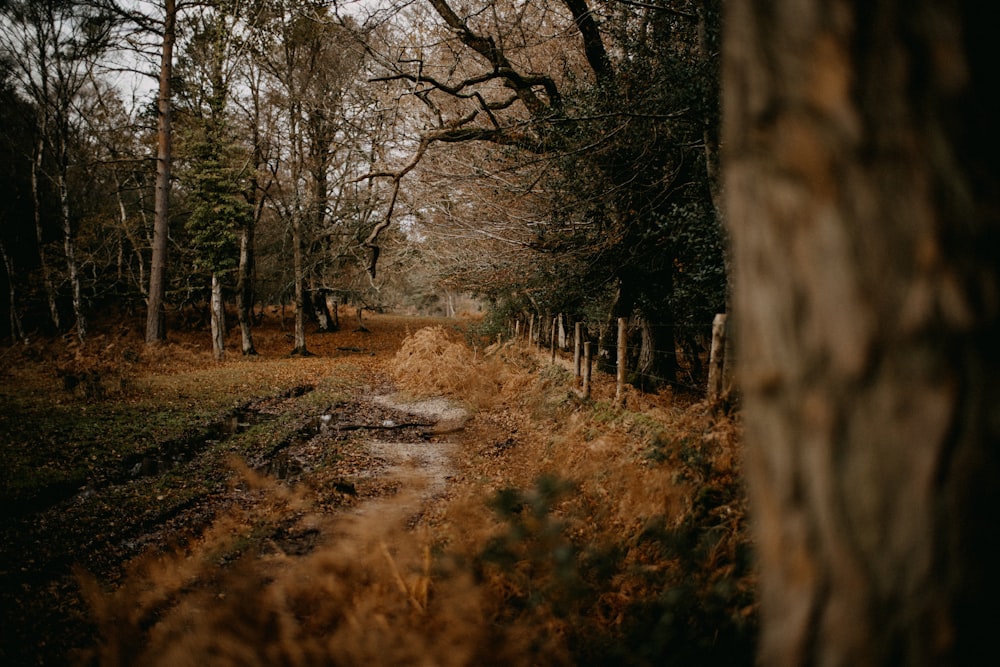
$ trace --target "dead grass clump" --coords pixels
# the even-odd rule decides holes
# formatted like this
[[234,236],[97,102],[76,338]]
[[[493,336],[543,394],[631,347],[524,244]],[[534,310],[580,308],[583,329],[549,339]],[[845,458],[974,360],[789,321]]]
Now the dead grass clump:
[[457,398],[473,407],[482,408],[494,403],[502,389],[506,373],[502,363],[494,357],[484,356],[477,359],[473,352],[463,344],[451,338],[442,326],[433,326],[420,329],[404,340],[390,365],[393,377],[401,388],[418,396],[431,396],[444,395]]
[[635,660],[640,664],[687,665],[691,664],[752,665],[756,611],[751,551],[746,523],[745,495],[739,473],[741,432],[735,419],[715,417],[702,402],[679,407],[646,398],[641,412],[614,408],[609,402],[562,402],[559,411],[541,408],[565,397],[565,388],[541,374],[522,396],[525,414],[545,414],[545,422],[533,417],[531,435],[522,432],[518,446],[505,452],[500,466],[508,480],[524,459],[543,463],[533,483],[519,480],[497,492],[493,505],[498,523],[487,543],[483,557],[492,587],[506,592],[508,613],[518,619],[531,618],[534,627],[559,626],[573,650],[573,662],[595,664]]
[[[516,617],[500,624],[503,594],[477,581],[463,559],[434,556],[426,533],[404,530],[405,517],[388,506],[375,515],[323,519],[312,513],[310,497],[242,467],[239,490],[254,500],[219,518],[198,540],[169,554],[153,553],[135,561],[119,587],[108,591],[87,575],[78,576],[102,638],[92,655],[79,656],[87,664],[172,666],[229,665],[421,665],[446,667],[472,665],[565,664],[559,637],[540,638],[537,630]],[[288,533],[288,516],[324,535],[318,547],[303,556],[284,549],[275,537],[278,524]]]

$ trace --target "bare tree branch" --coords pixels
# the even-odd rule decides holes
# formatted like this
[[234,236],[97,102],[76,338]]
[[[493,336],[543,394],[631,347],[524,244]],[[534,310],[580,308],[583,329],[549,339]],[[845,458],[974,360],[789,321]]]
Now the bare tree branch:
[[582,37],[586,57],[599,83],[610,83],[614,77],[613,67],[604,45],[592,11],[585,0],[562,0],[567,8],[571,11],[576,25]]
[[[448,4],[445,0],[429,0],[430,3],[460,41],[484,58],[492,66],[497,74],[505,79],[532,115],[537,115],[549,112],[561,106],[561,97],[554,81],[550,77],[539,74],[523,75],[517,71],[501,49],[497,46],[493,36],[483,36],[473,32]],[[533,90],[537,86],[543,87],[549,100],[548,104],[544,103]]]

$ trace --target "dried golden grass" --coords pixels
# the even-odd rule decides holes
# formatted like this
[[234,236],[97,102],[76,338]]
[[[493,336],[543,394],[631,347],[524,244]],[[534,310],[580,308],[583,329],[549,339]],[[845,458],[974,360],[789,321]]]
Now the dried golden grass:
[[433,326],[420,329],[406,338],[401,345],[390,366],[393,377],[400,388],[417,396],[436,396],[443,395],[458,399],[474,408],[483,408],[495,404],[502,392],[508,375],[506,367],[496,356],[490,355],[477,356],[467,347],[450,336],[443,326]]
[[[589,582],[595,588],[569,611],[546,617],[543,609],[533,611],[532,623],[536,628],[548,623],[568,623],[573,639],[620,636],[628,625],[643,622],[634,618],[635,608],[659,609],[666,591],[676,586],[712,607],[723,605],[736,627],[752,627],[756,606],[751,602],[754,576],[746,570],[744,553],[748,547],[745,501],[739,489],[741,429],[737,420],[714,415],[703,402],[676,406],[670,396],[628,396],[629,410],[614,409],[609,401],[590,403],[578,401],[544,372],[521,390],[520,401],[533,414],[532,429],[519,432],[517,446],[505,452],[489,469],[494,477],[483,484],[495,489],[510,486],[529,489],[531,476],[550,475],[567,481],[573,490],[553,507],[548,524],[540,529],[540,536],[559,527],[564,543],[582,554],[619,554],[605,581]],[[524,572],[530,571],[533,590],[554,590],[561,585],[552,573],[544,572],[544,563],[518,562],[513,571],[491,570],[484,583],[505,594],[515,606],[524,602]],[[455,543],[465,541],[459,550],[472,551],[503,528],[494,523],[492,528],[456,534]],[[684,639],[687,621],[677,617],[677,625],[663,630]],[[613,384],[600,379],[595,394],[613,397]],[[709,533],[719,541],[704,554],[698,540]],[[731,599],[715,602],[716,590],[734,590]],[[476,523],[464,514],[453,522],[467,527]],[[719,504],[704,504],[701,498],[720,497]],[[712,623],[705,617],[694,624]]]
[[[675,408],[666,397],[628,397],[629,411],[576,399],[555,373],[536,374],[537,358],[516,348],[497,348],[478,358],[439,326],[409,335],[389,365],[399,387],[419,395],[449,395],[485,411],[465,433],[464,482],[429,527],[416,531],[402,529],[405,517],[383,508],[351,520],[319,521],[327,541],[307,556],[293,556],[274,549],[251,553],[220,570],[220,554],[233,554],[243,536],[291,514],[310,517],[310,499],[244,469],[241,483],[261,499],[251,507],[228,514],[188,549],[139,561],[120,588],[106,593],[85,579],[85,589],[104,637],[99,656],[101,664],[217,665],[472,665],[573,664],[570,642],[622,634],[636,608],[659,605],[667,585],[711,586],[733,575],[744,589],[753,582],[735,569],[738,547],[745,539],[745,511],[738,496],[724,506],[709,508],[711,525],[727,531],[692,572],[678,565],[684,557],[664,556],[663,545],[648,537],[690,524],[696,532],[694,500],[704,489],[738,485],[740,429],[737,421],[713,416],[702,403]],[[566,480],[572,488],[545,515],[531,518],[528,534],[515,534],[484,502],[494,491],[509,487],[526,488],[544,473]],[[565,546],[586,553],[620,553],[606,580],[593,582],[590,597],[560,593],[559,572],[550,564],[554,551]],[[484,544],[504,535],[516,558],[509,567],[483,561]],[[517,440],[511,446],[490,447],[486,416],[502,418]],[[609,395],[608,382],[598,382],[597,396]],[[529,603],[540,591],[554,600]],[[559,599],[568,600],[569,609],[554,609]]]
[[[309,515],[310,499],[242,467],[240,477],[245,493],[258,497],[250,507],[236,508],[216,521],[197,541],[170,554],[150,554],[134,562],[120,587],[105,592],[92,577],[78,575],[103,639],[89,659],[104,665],[142,664],[155,666],[236,665],[437,665],[504,664],[483,659],[482,651],[502,642],[490,640],[479,589],[472,585],[467,573],[447,569],[432,559],[426,539],[383,517],[327,522]],[[306,522],[319,522],[327,542],[306,556],[289,555],[278,549],[250,549],[243,544],[248,537],[298,512]],[[233,563],[219,567],[231,557]]]

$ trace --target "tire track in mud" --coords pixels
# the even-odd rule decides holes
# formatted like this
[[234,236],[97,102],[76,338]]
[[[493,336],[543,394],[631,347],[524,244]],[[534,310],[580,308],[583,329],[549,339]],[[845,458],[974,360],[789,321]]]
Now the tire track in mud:
[[[314,507],[276,518],[262,540],[291,556],[304,556],[334,537],[357,537],[366,526],[399,527],[416,523],[430,502],[446,492],[456,447],[449,435],[462,429],[468,417],[464,410],[443,399],[408,401],[398,395],[364,395],[311,412],[295,401],[312,389],[300,387],[282,394],[248,401],[188,435],[149,447],[142,457],[119,461],[85,488],[40,510],[21,516],[18,562],[0,563],[0,587],[10,593],[4,599],[24,599],[15,589],[47,591],[47,597],[34,596],[41,607],[75,597],[74,566],[79,565],[97,577],[116,580],[126,563],[143,553],[166,553],[193,539],[229,513],[251,514],[261,507],[259,496],[237,481],[218,480],[219,487],[173,503],[153,503],[141,513],[113,502],[119,489],[156,501],[156,487],[162,478],[202,474],[214,451],[230,448],[250,469],[272,480],[268,483],[306,490]],[[273,442],[255,442],[255,426],[291,416],[276,433],[271,423]],[[81,642],[86,630],[81,627],[70,641]],[[49,614],[36,610],[32,613],[44,623]]]
[[350,513],[355,519],[364,520],[375,516],[380,521],[402,521],[411,526],[418,521],[427,503],[443,495],[454,472],[453,461],[458,445],[448,436],[463,429],[469,417],[468,411],[443,397],[411,401],[400,395],[380,395],[372,398],[373,403],[402,414],[429,421],[430,430],[421,433],[424,438],[377,438],[368,442],[367,449],[375,458],[385,461],[385,467],[376,473],[397,487],[397,492],[391,495],[372,498],[352,509]]
[[[442,494],[453,471],[452,459],[456,446],[448,436],[462,429],[470,416],[464,409],[443,398],[410,401],[397,394],[374,394],[335,404],[315,413],[301,415],[287,424],[285,435],[262,451],[240,454],[248,469],[290,489],[306,489],[315,511],[336,522],[345,517],[355,521],[373,516],[383,523],[397,519],[413,525],[423,511],[423,504]],[[222,493],[203,495],[162,516],[155,526],[147,522],[128,541],[128,550],[134,553],[173,541],[171,534],[207,525],[235,506],[254,503],[238,483]],[[278,418],[289,409],[282,397],[242,406],[236,419],[226,415],[231,424],[228,438],[252,424]],[[283,525],[283,542],[300,555],[310,550],[309,546],[295,544],[296,534],[315,544],[312,520],[305,515],[290,517]],[[308,526],[295,526],[303,519]]]

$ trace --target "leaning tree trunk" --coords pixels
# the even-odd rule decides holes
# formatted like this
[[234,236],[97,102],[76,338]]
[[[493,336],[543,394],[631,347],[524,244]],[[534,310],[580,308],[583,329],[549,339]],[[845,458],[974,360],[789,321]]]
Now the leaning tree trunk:
[[860,0],[736,0],[727,4],[724,68],[726,201],[736,268],[734,302],[747,440],[747,476],[759,554],[762,625],[760,660],[764,665],[968,665],[995,653],[993,611],[1000,597],[996,521],[1000,472],[1000,324],[1000,252],[1000,146],[989,61],[993,24],[973,2]]

